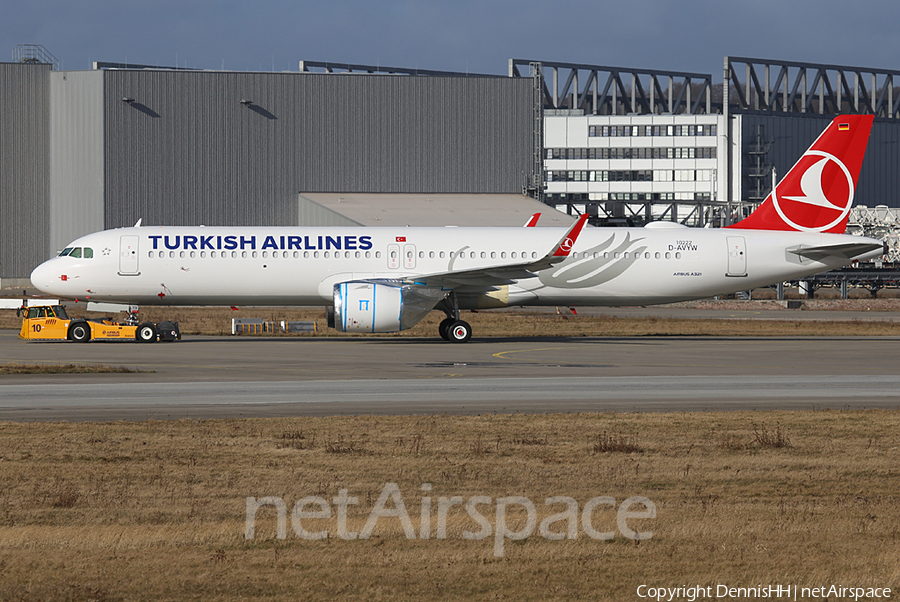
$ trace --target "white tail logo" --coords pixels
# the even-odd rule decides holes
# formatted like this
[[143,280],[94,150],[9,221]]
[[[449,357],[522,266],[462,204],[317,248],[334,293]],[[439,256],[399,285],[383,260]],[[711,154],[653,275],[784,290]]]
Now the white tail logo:
[[784,199],[800,202],[816,206],[842,211],[843,209],[833,203],[826,197],[822,187],[822,174],[825,167],[829,160],[827,158],[819,161],[809,168],[803,175],[800,184],[804,196],[785,196]]
[[[832,154],[817,150],[809,150],[805,156],[820,156],[824,158],[809,166],[800,178],[800,195],[778,197],[778,189],[781,185],[775,188],[772,194],[772,199],[776,210],[781,218],[792,227],[800,231],[813,232],[823,232],[828,230],[841,222],[851,209],[854,195],[854,184],[852,176],[846,166]],[[836,219],[822,226],[812,226],[796,223],[804,214],[782,207],[782,202],[787,200],[838,212]],[[847,179],[847,197],[834,202],[825,195],[822,182],[823,172],[830,161],[835,163]],[[789,217],[791,213],[795,215],[796,220]]]

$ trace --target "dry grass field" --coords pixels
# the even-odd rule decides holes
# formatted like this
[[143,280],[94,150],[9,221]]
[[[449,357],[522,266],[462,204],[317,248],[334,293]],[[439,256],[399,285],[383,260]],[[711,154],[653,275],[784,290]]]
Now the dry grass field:
[[[684,319],[647,317],[635,318],[573,315],[563,308],[560,314],[523,310],[502,311],[462,312],[462,318],[471,324],[477,337],[572,337],[619,336],[838,336],[850,333],[859,336],[900,335],[900,322],[855,320],[797,321],[778,320]],[[362,335],[341,333],[326,327],[324,310],[304,308],[243,308],[236,310],[220,307],[201,308],[179,307],[146,307],[141,308],[141,319],[149,321],[172,320],[178,322],[183,335],[231,335],[231,318],[257,318],[267,320],[305,320],[318,322],[319,334],[295,334],[283,336],[374,337],[434,337],[443,314],[434,311],[413,328],[399,333]],[[0,311],[0,329],[19,329],[22,323],[13,310]],[[75,310],[71,314],[97,318],[109,315]],[[891,308],[900,307],[900,303],[893,302]]]
[[[861,336],[900,335],[900,322],[835,321],[727,320],[671,319],[667,318],[625,318],[610,316],[573,316],[564,310],[562,314],[530,312],[526,309],[506,312],[489,311],[475,312],[463,312],[462,318],[470,323],[478,337],[530,337],[649,336],[653,335],[674,336],[826,336],[845,335],[849,332]],[[326,328],[324,311],[315,309],[269,308],[251,308],[234,311],[227,308],[143,308],[142,317],[148,320],[168,319],[178,321],[184,334],[230,334],[231,317],[253,317],[271,320],[317,320],[321,336],[361,336],[342,333]],[[438,312],[432,312],[414,328],[402,332],[371,336],[434,337],[443,315]],[[289,335],[294,336],[317,336],[313,335]]]
[[[900,411],[823,412],[345,417],[125,423],[0,423],[0,600],[260,600],[335,599],[359,600],[637,600],[638,585],[757,587],[761,585],[900,587]],[[699,335],[746,336],[900,334],[900,324],[862,321],[692,320],[579,316],[517,312],[465,313],[479,337]],[[178,320],[185,334],[228,334],[231,317],[325,321],[322,311],[297,309],[143,308],[143,320]],[[626,519],[624,528],[653,535],[638,542],[624,536],[615,511],[632,496],[643,496],[655,505],[655,517]],[[254,539],[246,539],[248,498],[277,497],[285,503],[284,539],[278,537],[277,508],[268,505],[257,510]],[[369,518],[375,507],[397,515],[396,497],[379,506],[379,498],[394,483],[410,521],[396,517]],[[292,512],[321,510],[318,504],[294,505],[312,495],[328,506],[328,518],[292,518]],[[440,316],[433,314],[413,330],[389,336],[433,336]],[[524,505],[499,499],[512,496],[528,499],[536,510],[531,524]],[[19,328],[13,311],[0,312],[0,328]],[[570,497],[576,514],[564,515],[566,503],[546,504],[554,496]],[[328,535],[319,541],[300,537],[298,527]],[[359,503],[346,505],[346,518],[336,499],[344,492]],[[367,532],[370,537],[343,539],[340,534]],[[503,523],[514,536],[496,537]],[[612,532],[612,540],[595,539],[600,532]]]
[[[487,599],[530,600],[637,600],[636,586],[761,585],[900,587],[900,411],[755,413],[431,416],[423,417],[349,417],[125,423],[0,424],[0,600],[287,600],[310,599],[385,600]],[[561,534],[574,527],[576,539],[551,540],[537,530],[522,540],[503,539],[503,556],[494,554],[499,498],[520,495],[535,503],[538,524],[567,506],[545,504],[546,497],[569,496],[577,503],[579,516],[572,524],[556,516],[548,529]],[[597,505],[589,523],[598,531],[616,532],[608,542],[589,537],[580,516],[589,499],[610,495],[618,505],[631,496],[645,496],[656,506],[656,518],[630,518],[627,527],[653,536],[637,543],[620,535],[611,506]],[[400,517],[380,517],[368,539],[341,539],[336,498],[343,489],[360,503],[347,506],[346,531],[361,532],[387,483],[396,483],[417,538],[407,539]],[[303,529],[328,532],[327,539],[312,541],[296,535],[290,515],[296,501],[317,495],[331,505],[331,518],[301,519]],[[259,509],[254,539],[245,539],[247,498],[281,497],[287,508],[286,538],[276,538],[276,509]],[[458,504],[439,517],[439,497],[490,498],[477,508],[492,531],[486,539],[465,539],[463,533],[484,528]],[[510,531],[526,530],[524,506],[508,505],[505,521]],[[423,536],[423,496],[430,529]],[[443,521],[446,538],[437,537]],[[392,499],[381,507],[396,509]]]

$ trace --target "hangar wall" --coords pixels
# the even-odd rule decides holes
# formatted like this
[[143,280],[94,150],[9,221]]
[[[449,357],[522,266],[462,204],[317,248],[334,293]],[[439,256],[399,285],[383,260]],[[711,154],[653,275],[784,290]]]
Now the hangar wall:
[[50,166],[49,137],[49,78],[52,66],[46,64],[17,63],[0,63],[0,105],[3,109],[3,116],[0,120],[0,277],[12,277],[29,274],[35,265],[48,257],[49,179]]
[[300,193],[332,192],[365,193],[519,194],[532,169],[533,123],[532,81],[524,78],[303,73],[248,73],[159,69],[97,69],[89,71],[53,71],[50,64],[0,62],[0,278],[27,279],[31,269],[80,235],[104,228],[130,226],[140,219],[147,225],[298,225],[305,214]]
[[105,228],[130,225],[142,217],[144,224],[267,225],[297,225],[299,217],[298,192],[446,193],[520,193],[524,176],[531,166],[532,126],[531,81],[519,78],[418,77],[353,74],[192,72],[169,70],[107,70],[103,72],[105,136]]
[[104,147],[103,88],[102,73],[83,70],[83,72],[53,72],[50,76],[50,150],[52,161],[50,172],[50,214],[47,226],[51,243],[44,258],[52,256],[67,243],[86,233],[102,230],[104,226]]

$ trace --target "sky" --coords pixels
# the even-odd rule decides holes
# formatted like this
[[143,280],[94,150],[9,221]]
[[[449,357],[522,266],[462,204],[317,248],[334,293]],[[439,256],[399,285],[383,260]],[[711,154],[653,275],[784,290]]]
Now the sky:
[[77,0],[0,0],[0,61],[9,61],[17,44],[42,44],[59,60],[61,70],[89,70],[93,61],[244,71],[295,71],[302,60],[506,75],[510,58],[711,74],[714,82],[721,81],[724,56],[831,64],[872,69],[900,69],[900,3],[895,0],[862,0],[839,2],[832,0],[590,0],[458,0],[451,2],[435,0],[321,0],[314,2],[280,0],[249,2],[201,0]]

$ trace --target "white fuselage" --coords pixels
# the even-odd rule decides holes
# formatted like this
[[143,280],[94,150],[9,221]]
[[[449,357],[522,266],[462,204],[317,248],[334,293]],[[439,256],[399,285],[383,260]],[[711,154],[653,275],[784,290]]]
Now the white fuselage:
[[[91,249],[48,260],[33,271],[32,283],[42,291],[67,298],[149,305],[272,305],[320,306],[332,304],[334,285],[345,281],[400,279],[414,280],[417,276],[517,264],[542,258],[562,237],[565,228],[464,228],[448,227],[410,228],[270,227],[139,227],[110,230],[85,236],[71,243],[70,248]],[[767,230],[697,229],[661,224],[643,228],[584,228],[566,260],[531,277],[493,287],[479,282],[455,288],[462,308],[514,305],[604,305],[657,304],[724,294],[802,277],[882,254],[879,250],[855,257],[827,256],[814,261],[788,251],[801,247],[881,242],[856,236]]]

